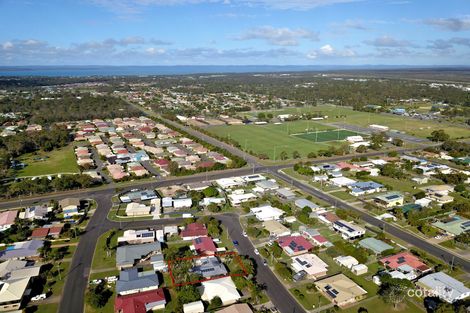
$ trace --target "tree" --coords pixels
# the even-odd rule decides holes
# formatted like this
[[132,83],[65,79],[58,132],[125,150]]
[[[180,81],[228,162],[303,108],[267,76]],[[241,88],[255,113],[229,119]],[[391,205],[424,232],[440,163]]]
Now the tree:
[[103,282],[93,287],[89,287],[89,292],[87,297],[87,301],[93,308],[98,309],[104,307],[108,301],[112,294],[112,291],[107,288],[105,288],[104,282]]
[[282,151],[280,154],[280,159],[282,160],[286,160],[288,159],[288,155],[286,151]]
[[293,151],[292,155],[293,159],[297,159],[301,157],[300,153],[296,150],[294,151]]
[[396,146],[400,147],[404,145],[404,141],[403,140],[398,138],[394,138],[392,141],[392,144]]
[[205,197],[216,197],[219,193],[217,189],[213,186],[209,186],[202,191]]
[[215,296],[210,302],[207,309],[210,311],[211,311],[220,307],[223,305],[221,298],[217,296]]
[[215,203],[210,203],[207,207],[207,209],[211,212],[212,212],[216,213],[221,211],[222,210],[220,206],[219,206]]
[[409,280],[392,278],[390,275],[383,275],[381,278],[381,287],[379,291],[379,295],[383,298],[385,302],[393,304],[394,308],[403,301],[406,296],[406,291],[414,286]]
[[357,147],[356,152],[360,153],[364,153],[367,152],[367,147],[365,145],[361,145]]
[[444,142],[449,140],[450,138],[450,137],[444,130],[440,129],[441,130],[436,130],[432,131],[430,137],[428,138],[432,141],[439,142]]

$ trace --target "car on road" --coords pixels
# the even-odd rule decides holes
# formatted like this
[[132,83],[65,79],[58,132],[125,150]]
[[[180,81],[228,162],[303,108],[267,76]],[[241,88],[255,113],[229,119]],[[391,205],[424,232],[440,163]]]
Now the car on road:
[[243,231],[242,235],[245,237],[248,237],[247,233],[245,232],[247,231]]
[[254,249],[254,253],[257,255],[259,255],[259,250],[258,249]]
[[40,294],[35,296],[31,298],[31,301],[38,301],[46,299],[47,295],[44,293],[42,294]]
[[266,266],[268,265],[268,263],[266,259],[263,259],[263,265]]
[[232,241],[235,246],[238,246],[239,244],[240,243],[236,240],[234,240]]

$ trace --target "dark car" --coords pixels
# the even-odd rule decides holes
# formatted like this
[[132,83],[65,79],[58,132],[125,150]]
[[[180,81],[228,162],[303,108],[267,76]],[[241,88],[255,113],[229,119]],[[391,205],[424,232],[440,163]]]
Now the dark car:
[[307,272],[303,270],[302,270],[297,273],[293,275],[293,279],[295,282],[303,280],[307,275]]
[[237,240],[233,240],[233,244],[236,246],[239,244]]

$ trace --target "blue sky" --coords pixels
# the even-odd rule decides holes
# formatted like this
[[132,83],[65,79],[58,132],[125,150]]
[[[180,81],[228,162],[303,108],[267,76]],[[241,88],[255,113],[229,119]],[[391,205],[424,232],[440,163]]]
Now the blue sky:
[[0,0],[0,65],[263,65],[358,65],[369,64],[404,65],[470,65],[470,0],[218,0]]

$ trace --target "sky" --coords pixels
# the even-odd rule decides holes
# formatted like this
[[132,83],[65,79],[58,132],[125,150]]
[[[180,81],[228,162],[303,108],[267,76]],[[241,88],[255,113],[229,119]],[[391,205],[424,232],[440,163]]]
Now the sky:
[[0,65],[367,65],[470,65],[470,0],[234,0],[0,0]]

